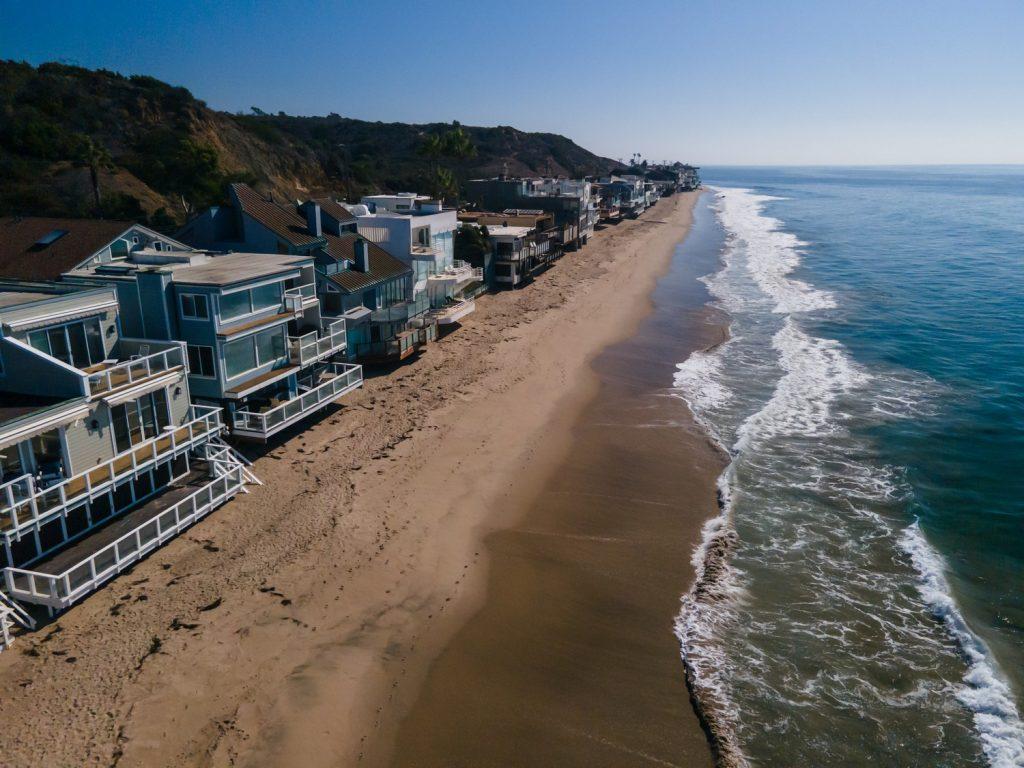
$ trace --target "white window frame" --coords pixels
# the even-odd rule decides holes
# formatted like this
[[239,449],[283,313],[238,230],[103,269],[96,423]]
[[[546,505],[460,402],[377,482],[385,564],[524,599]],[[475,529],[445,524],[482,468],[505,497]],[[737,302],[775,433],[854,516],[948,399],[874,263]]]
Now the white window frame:
[[[203,293],[181,293],[179,296],[179,305],[182,318],[190,320],[208,321],[210,318],[210,300],[208,295]],[[193,299],[193,306],[195,306],[195,297],[201,297],[206,307],[206,316],[193,315],[186,313],[184,302],[184,297],[189,297]]]

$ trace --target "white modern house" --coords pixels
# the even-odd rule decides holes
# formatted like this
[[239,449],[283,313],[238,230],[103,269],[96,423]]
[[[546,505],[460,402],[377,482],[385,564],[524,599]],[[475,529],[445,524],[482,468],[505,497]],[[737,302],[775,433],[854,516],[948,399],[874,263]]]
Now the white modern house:
[[426,324],[448,325],[456,322],[476,310],[474,299],[484,288],[482,269],[454,260],[454,240],[459,224],[455,210],[444,208],[441,201],[412,193],[401,193],[392,195],[376,195],[363,197],[360,204],[348,208],[355,217],[358,233],[413,269],[412,294],[408,308],[410,321],[421,317]]

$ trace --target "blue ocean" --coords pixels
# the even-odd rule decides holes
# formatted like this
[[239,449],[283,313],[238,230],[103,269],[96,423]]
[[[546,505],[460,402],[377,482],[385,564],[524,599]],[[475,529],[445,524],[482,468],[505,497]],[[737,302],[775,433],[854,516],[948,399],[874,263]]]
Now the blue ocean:
[[721,516],[708,522],[695,562],[700,580],[684,600],[676,626],[689,679],[716,739],[723,763],[733,765],[1024,766],[1024,358],[1024,167],[957,167],[857,168],[705,168],[702,173],[723,242],[721,269],[704,278],[715,303],[730,316],[730,341],[679,363],[675,390],[732,460],[720,480]]

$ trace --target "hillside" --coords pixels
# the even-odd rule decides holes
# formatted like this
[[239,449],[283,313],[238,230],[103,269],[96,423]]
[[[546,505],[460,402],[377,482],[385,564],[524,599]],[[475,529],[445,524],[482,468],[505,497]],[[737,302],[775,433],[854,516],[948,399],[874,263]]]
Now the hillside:
[[287,199],[329,192],[351,198],[370,191],[428,190],[440,174],[453,194],[465,178],[499,173],[584,175],[607,172],[620,164],[591,153],[560,135],[523,132],[511,127],[460,127],[470,150],[457,156],[443,152],[431,157],[423,151],[427,136],[450,136],[454,126],[442,124],[417,125],[361,121],[332,114],[322,118],[264,114],[238,115],[213,110],[184,88],[171,86],[156,79],[51,63],[35,66],[0,60],[0,215],[19,214],[123,217],[145,220],[157,227],[174,228],[191,211],[221,200],[226,182],[243,179],[262,191]]

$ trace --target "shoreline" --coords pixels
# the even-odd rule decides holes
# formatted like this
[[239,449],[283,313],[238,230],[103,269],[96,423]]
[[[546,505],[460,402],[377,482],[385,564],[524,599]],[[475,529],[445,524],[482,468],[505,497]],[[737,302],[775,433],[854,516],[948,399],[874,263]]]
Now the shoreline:
[[651,308],[629,337],[604,347],[590,365],[598,387],[573,423],[571,448],[515,521],[485,539],[490,565],[486,600],[433,663],[422,691],[398,733],[394,768],[439,768],[450,765],[620,765],[634,762],[712,766],[713,749],[688,689],[673,626],[680,599],[694,578],[691,555],[701,536],[703,522],[716,512],[715,481],[726,461],[672,390],[672,373],[693,352],[722,344],[727,333],[726,316],[706,303],[711,298],[697,278],[719,266],[717,233],[706,225],[711,213],[702,207],[703,224],[673,250],[674,256],[651,294]]
[[[685,234],[698,192],[671,197],[638,219],[603,231],[582,251],[569,254],[525,290],[492,295],[464,325],[412,364],[369,379],[357,397],[274,442],[256,467],[268,484],[232,503],[36,634],[0,659],[0,682],[10,694],[0,704],[10,764],[122,761],[124,765],[287,765],[387,764],[388,741],[409,709],[432,661],[484,602],[487,570],[481,540],[511,522],[535,485],[547,481],[570,445],[571,424],[597,388],[589,363],[602,349],[630,334],[649,311],[651,290]],[[533,486],[520,482],[529,469]]]

